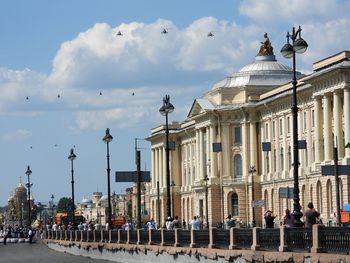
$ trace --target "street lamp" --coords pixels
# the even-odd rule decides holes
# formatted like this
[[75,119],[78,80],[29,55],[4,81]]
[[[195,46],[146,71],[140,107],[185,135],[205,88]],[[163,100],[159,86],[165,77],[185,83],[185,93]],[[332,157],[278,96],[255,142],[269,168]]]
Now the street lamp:
[[28,164],[27,169],[28,170],[24,173],[26,174],[28,179],[27,182],[26,187],[27,185],[28,191],[28,201],[27,199],[28,203],[28,223],[27,223],[30,228],[31,224],[31,203],[30,205],[31,200],[31,196],[30,189],[32,185],[30,182],[30,176],[32,173],[31,169],[30,171],[30,167]]
[[206,174],[203,180],[205,181],[205,195],[206,211],[206,225],[208,229],[209,227],[208,211],[208,183],[209,179],[207,175]]
[[77,157],[74,153],[74,152],[73,148],[72,148],[68,157],[68,158],[71,162],[71,176],[72,194],[72,201],[71,205],[72,217],[72,227],[74,230],[75,226],[75,209],[74,192],[74,173],[73,162],[76,158]]
[[171,207],[170,186],[170,180],[169,153],[169,137],[168,118],[168,114],[173,112],[175,107],[171,104],[169,95],[165,95],[163,99],[163,104],[159,111],[161,115],[166,117],[166,131],[165,129],[166,137],[166,182],[167,198],[166,202],[167,210],[167,216],[171,216]]
[[105,134],[105,135],[102,140],[103,140],[104,144],[105,142],[107,146],[107,179],[108,197],[108,223],[110,228],[112,227],[111,214],[111,208],[110,189],[110,161],[109,148],[109,144],[113,139],[112,135],[110,134],[110,130],[111,129],[107,128]]
[[[287,32],[287,43],[282,47],[281,52],[284,58],[293,58],[293,77],[292,81],[293,89],[293,97],[291,111],[292,111],[293,127],[293,171],[294,183],[293,198],[294,202],[293,206],[294,226],[297,227],[301,227],[303,224],[300,219],[302,216],[300,209],[299,186],[298,169],[299,164],[298,141],[298,129],[297,116],[298,112],[297,99],[297,94],[296,87],[297,89],[296,66],[296,53],[303,53],[307,50],[308,45],[305,40],[301,38],[301,26],[296,31],[294,26],[291,34]],[[290,38],[292,40],[292,44],[288,43]]]
[[252,208],[252,226],[255,227],[256,227],[255,212],[254,202],[255,198],[254,187],[254,174],[256,171],[256,169],[254,165],[252,165],[251,167],[250,165],[249,173],[251,174],[252,182],[252,204],[251,202]]

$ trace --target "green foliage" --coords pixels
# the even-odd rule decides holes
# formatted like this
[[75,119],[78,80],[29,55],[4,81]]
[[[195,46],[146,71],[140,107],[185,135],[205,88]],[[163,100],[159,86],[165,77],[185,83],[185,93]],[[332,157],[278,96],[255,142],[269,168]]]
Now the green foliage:
[[67,212],[71,211],[71,207],[72,199],[68,197],[62,197],[59,201],[57,205],[57,212]]

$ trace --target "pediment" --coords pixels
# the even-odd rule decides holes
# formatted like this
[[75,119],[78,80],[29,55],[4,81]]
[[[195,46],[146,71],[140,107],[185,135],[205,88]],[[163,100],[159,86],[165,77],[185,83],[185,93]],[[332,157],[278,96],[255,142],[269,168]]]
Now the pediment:
[[192,105],[187,117],[193,117],[202,113],[209,110],[214,110],[215,108],[213,104],[209,101],[205,99],[195,99]]

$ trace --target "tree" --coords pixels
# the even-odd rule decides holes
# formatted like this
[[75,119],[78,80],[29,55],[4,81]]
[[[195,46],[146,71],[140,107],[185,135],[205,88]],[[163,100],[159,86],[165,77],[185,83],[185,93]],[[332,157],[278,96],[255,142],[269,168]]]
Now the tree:
[[62,197],[59,201],[57,205],[57,212],[69,212],[71,211],[71,207],[72,199],[68,197]]

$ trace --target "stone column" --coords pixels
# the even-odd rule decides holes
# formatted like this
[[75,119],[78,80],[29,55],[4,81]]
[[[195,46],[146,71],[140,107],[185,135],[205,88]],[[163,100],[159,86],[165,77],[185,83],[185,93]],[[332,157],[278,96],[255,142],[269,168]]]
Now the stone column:
[[[243,173],[242,177],[246,178],[247,174],[247,170],[248,170],[251,163],[250,164],[249,146],[249,127],[248,125],[245,121],[241,123],[242,145],[242,173]],[[233,159],[231,159],[230,162],[233,162]],[[233,172],[232,171],[233,176],[235,176]]]
[[156,180],[157,182],[156,176],[155,155],[155,149],[152,149],[151,152],[151,161],[152,173],[153,177],[152,184],[152,189],[155,189],[156,187]]
[[329,161],[332,160],[333,152],[333,141],[331,137],[332,133],[331,118],[330,109],[331,111],[331,99],[329,95],[325,93],[323,101],[323,110],[324,130],[324,143],[325,157],[325,161]]
[[197,181],[200,175],[200,163],[201,165],[200,158],[200,130],[196,130],[196,170],[195,174],[194,181]]
[[315,97],[314,104],[314,108],[315,112],[314,114],[315,120],[315,124],[314,128],[315,132],[315,163],[320,163],[324,158],[324,152],[322,140],[322,123],[323,125],[322,116],[322,102],[320,97]]
[[157,157],[158,165],[158,175],[159,185],[161,189],[163,186],[163,162],[162,153],[162,149],[160,146],[157,150],[158,154],[158,159]]
[[204,159],[204,135],[203,130],[200,130],[199,133],[199,166],[199,173],[197,179],[198,180],[202,180],[200,179],[204,178],[205,173],[206,169]]
[[222,173],[223,177],[227,177],[231,174],[230,169],[230,155],[231,157],[230,150],[230,128],[228,123],[224,123],[223,125],[222,123],[222,154],[223,158],[222,159],[223,165],[223,169]]
[[[350,86],[349,84],[344,87],[344,110],[343,108],[344,116],[344,121],[345,125],[344,129],[345,137],[345,144],[349,143],[350,141]],[[346,148],[345,151],[345,156],[346,158],[350,158],[350,148]]]
[[211,125],[210,128],[210,137],[209,148],[211,163],[210,162],[211,166],[210,177],[217,177],[217,153],[216,155],[213,151],[213,146],[212,146],[214,142],[215,138],[215,126]]
[[[166,164],[167,166],[166,161],[166,152],[165,147],[166,146],[162,147],[162,181],[163,185],[162,187],[166,188]],[[171,171],[171,166],[170,162],[171,158],[171,152],[169,152],[169,163],[170,169]]]
[[333,94],[333,106],[334,126],[334,134],[337,139],[338,155],[339,159],[344,157],[344,140],[342,126],[342,120],[341,101],[341,95],[338,89]]
[[257,152],[257,144],[256,127],[256,123],[251,121],[250,124],[250,165],[254,165],[256,168],[257,170],[257,156],[256,158]]
[[209,126],[207,126],[205,136],[206,136],[205,143],[206,143],[204,147],[205,147],[206,151],[205,149],[206,154],[204,162],[205,167],[204,172],[205,170],[204,176],[207,175],[209,177],[211,177],[211,169],[212,171],[211,162],[210,145],[210,139],[211,141],[210,134],[210,130]]
[[182,174],[181,172],[182,181],[182,185],[183,187],[187,186],[186,177],[188,178],[188,175],[184,173],[186,172],[184,171],[188,171],[188,167],[187,169],[188,163],[187,156],[186,152],[187,146],[188,145],[184,144],[182,146],[182,157],[181,168]]

